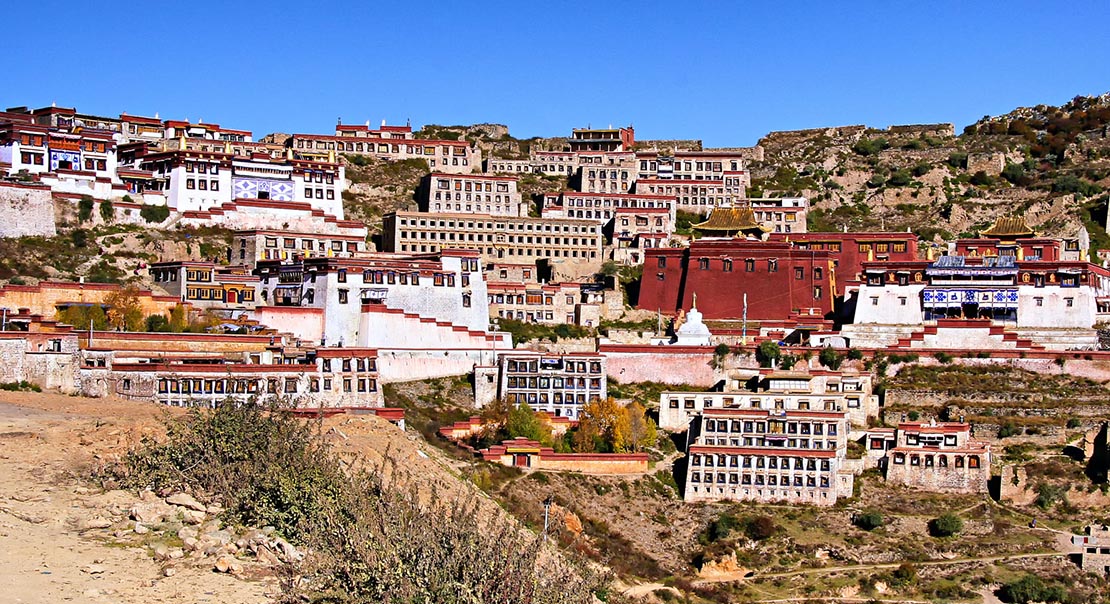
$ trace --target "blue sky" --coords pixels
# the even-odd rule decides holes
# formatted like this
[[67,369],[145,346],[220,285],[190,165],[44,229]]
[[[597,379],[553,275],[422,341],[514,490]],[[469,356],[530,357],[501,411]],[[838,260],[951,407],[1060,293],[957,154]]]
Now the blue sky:
[[204,121],[256,132],[330,132],[339,116],[346,123],[468,123],[503,122],[518,137],[565,135],[574,127],[634,124],[638,138],[700,138],[712,146],[751,145],[767,131],[862,123],[879,127],[903,123],[953,122],[960,128],[986,114],[999,114],[1021,105],[1060,104],[1074,96],[1110,92],[1110,2],[903,2],[813,3],[672,1],[432,2],[381,1],[154,2],[113,5],[48,0],[5,7],[9,31],[0,41],[0,106],[44,106],[53,102],[89,113],[116,115],[120,112]]

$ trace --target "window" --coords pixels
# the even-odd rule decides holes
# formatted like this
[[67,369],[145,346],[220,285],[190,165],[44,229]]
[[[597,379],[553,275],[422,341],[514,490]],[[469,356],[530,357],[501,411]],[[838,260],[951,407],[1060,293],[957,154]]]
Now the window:
[[666,266],[666,258],[664,257],[659,257],[657,260],[657,264],[658,268],[665,268]]
[[1068,298],[1065,298],[1065,303],[1066,307],[1070,308],[1074,306],[1074,298],[1070,297],[1066,297]]
[[340,304],[348,304],[348,289],[338,289],[338,300]]
[[796,280],[800,280],[804,279],[804,267],[795,267],[794,274]]
[[1043,307],[1044,298],[1042,297],[1035,297],[1034,300],[1035,306],[1039,307]]
[[724,259],[722,262],[722,268],[724,272],[731,272],[733,269],[732,259]]
[[709,268],[709,260],[706,258],[701,258],[698,262],[700,271],[701,270],[708,270]]
[[755,259],[745,259],[745,272],[754,272],[755,268]]

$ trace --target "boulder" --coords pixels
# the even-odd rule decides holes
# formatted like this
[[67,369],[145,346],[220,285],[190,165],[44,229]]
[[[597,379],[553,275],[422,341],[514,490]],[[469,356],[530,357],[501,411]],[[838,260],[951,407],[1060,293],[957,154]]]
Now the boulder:
[[218,557],[215,563],[214,567],[217,572],[226,573],[236,573],[241,572],[242,568],[241,564],[232,556],[228,554],[225,554]]
[[205,513],[207,509],[205,505],[196,500],[193,496],[183,492],[173,494],[165,499],[166,504],[182,507],[199,512]]
[[151,525],[159,523],[163,521],[168,517],[176,514],[176,510],[162,501],[156,499],[149,501],[142,501],[133,505],[129,511],[130,518],[143,524]]
[[182,519],[186,524],[197,525],[201,524],[205,520],[206,516],[205,512],[190,509],[186,509],[181,512]]

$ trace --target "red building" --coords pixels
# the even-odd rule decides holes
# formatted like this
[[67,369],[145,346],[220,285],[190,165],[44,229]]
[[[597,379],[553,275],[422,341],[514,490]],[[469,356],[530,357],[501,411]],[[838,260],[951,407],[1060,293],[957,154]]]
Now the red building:
[[828,252],[833,261],[836,288],[834,295],[843,296],[846,288],[859,283],[863,278],[863,263],[879,261],[906,262],[918,260],[918,243],[916,235],[909,233],[884,233],[878,232],[864,233],[809,232],[811,233],[775,233],[769,236],[771,241],[791,242],[797,249]]
[[638,304],[640,308],[671,314],[692,306],[692,295],[698,294],[698,308],[706,319],[741,319],[746,294],[749,320],[784,320],[803,310],[816,309],[815,315],[824,316],[832,312],[835,282],[830,253],[826,251],[803,250],[784,242],[728,238],[704,238],[694,241],[686,248],[645,248],[645,265]]

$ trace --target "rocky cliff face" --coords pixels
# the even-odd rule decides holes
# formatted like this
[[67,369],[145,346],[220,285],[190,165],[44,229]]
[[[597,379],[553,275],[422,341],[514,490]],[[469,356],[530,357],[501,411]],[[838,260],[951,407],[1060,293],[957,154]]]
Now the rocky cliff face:
[[910,125],[876,129],[860,125],[771,133],[758,142],[765,152],[764,160],[751,163],[753,180],[752,195],[802,194],[809,197],[817,210],[811,214],[811,230],[871,229],[912,230],[927,239],[941,240],[973,235],[1003,215],[1022,214],[1033,227],[1049,236],[1073,236],[1084,225],[1091,233],[1094,247],[1110,247],[1105,231],[1106,195],[1102,192],[1110,183],[1110,96],[1077,98],[1062,107],[1021,108],[1003,116],[984,118],[957,136],[951,124]]

